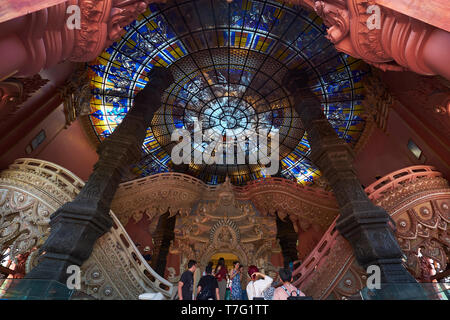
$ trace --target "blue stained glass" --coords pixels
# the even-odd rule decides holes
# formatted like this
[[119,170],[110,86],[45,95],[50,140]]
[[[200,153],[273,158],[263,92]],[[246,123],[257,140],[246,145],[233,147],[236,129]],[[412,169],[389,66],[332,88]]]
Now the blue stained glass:
[[96,118],[100,120],[104,120],[103,113],[99,110],[95,111],[95,112],[91,114],[91,116]]
[[[171,170],[170,145],[170,135],[177,127],[193,131],[195,119],[220,135],[229,129],[237,135],[249,128],[257,128],[279,133],[285,155],[281,160],[284,176],[302,183],[311,183],[320,173],[309,160],[310,147],[302,125],[293,109],[292,101],[282,86],[281,81],[288,68],[297,68],[310,74],[310,87],[321,97],[326,115],[332,125],[343,139],[352,144],[356,143],[364,126],[364,121],[358,115],[362,107],[361,80],[366,71],[353,59],[344,54],[338,53],[325,37],[326,28],[315,15],[302,8],[270,0],[235,0],[228,4],[225,0],[206,0],[177,2],[170,0],[165,4],[149,4],[149,10],[124,29],[128,31],[123,39],[113,44],[91,65],[93,94],[91,121],[98,136],[102,139],[110,134],[123,119],[133,100],[134,93],[144,87],[147,80],[146,76],[154,65],[169,67],[176,80],[163,97],[162,105],[149,130],[143,145],[143,159],[132,169],[136,174],[142,176]],[[212,166],[200,165],[189,171],[209,184],[223,182],[225,174],[229,174],[233,183],[241,183],[264,176],[260,166]],[[204,142],[193,147],[204,151],[209,145]]]

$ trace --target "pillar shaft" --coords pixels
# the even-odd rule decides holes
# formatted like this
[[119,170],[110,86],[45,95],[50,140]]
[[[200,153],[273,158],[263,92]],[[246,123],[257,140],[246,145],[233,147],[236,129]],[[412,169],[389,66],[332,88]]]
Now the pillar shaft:
[[170,217],[170,213],[168,212],[160,216],[157,227],[156,226],[156,231],[153,237],[155,243],[155,247],[152,259],[152,267],[157,273],[163,277],[166,269],[167,257],[169,253],[169,249],[171,244],[175,237],[174,231],[176,220],[176,216]]
[[294,96],[296,110],[308,134],[308,139],[311,146],[311,159],[319,168],[332,187],[340,209],[340,217],[336,225],[338,230],[352,245],[357,260],[365,269],[370,265],[379,265],[381,272],[381,283],[416,283],[415,279],[409,274],[402,264],[402,252],[388,223],[390,219],[388,213],[382,208],[374,205],[366,195],[357,177],[353,164],[354,156],[352,150],[346,142],[339,137],[326,118],[321,108],[321,103],[317,96],[307,87],[307,78],[296,71],[292,71],[285,77],[285,85]]
[[114,132],[102,142],[98,149],[99,158],[88,181],[74,200],[63,205],[50,218],[51,233],[41,250],[42,254],[37,266],[25,277],[29,279],[39,279],[54,280],[64,283],[68,276],[66,272],[69,265],[80,265],[88,259],[92,251],[96,240],[110,229],[112,225],[112,220],[109,214],[111,202],[125,170],[141,157],[141,147],[152,118],[155,112],[160,106],[162,92],[173,80],[167,69],[155,67],[149,75],[150,80],[146,87],[136,95],[134,105]]

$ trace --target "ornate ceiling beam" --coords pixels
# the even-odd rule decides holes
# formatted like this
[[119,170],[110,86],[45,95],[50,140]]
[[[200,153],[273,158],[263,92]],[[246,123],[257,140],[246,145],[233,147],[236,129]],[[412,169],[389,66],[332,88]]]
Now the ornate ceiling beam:
[[[288,2],[304,5],[314,10],[323,20],[327,28],[328,38],[335,46],[337,50],[361,59],[383,70],[403,71],[408,70],[425,75],[440,75],[450,80],[450,66],[447,62],[446,54],[450,47],[450,35],[448,28],[448,10],[440,10],[437,16],[442,17],[439,21],[445,21],[441,28],[421,21],[429,22],[430,16],[427,10],[421,10],[424,6],[431,7],[431,3],[420,1],[408,2],[408,10],[401,9],[401,5],[396,1],[366,0],[325,0],[321,1],[305,0],[292,0]],[[442,0],[433,0],[434,4],[442,4]],[[405,1],[401,1],[404,7]],[[387,6],[387,2],[393,4]]]
[[56,0],[34,1],[30,1],[4,0],[0,2],[0,23],[34,12],[65,2],[68,0]]
[[377,4],[393,10],[400,13],[422,21],[426,23],[449,32],[450,32],[450,16],[448,12],[448,8],[449,4],[447,0],[429,0],[425,1],[419,0],[398,0],[394,1],[390,0],[376,0]]
[[[408,2],[408,10],[403,10],[399,4],[394,7],[381,0],[327,0],[323,1],[305,0],[290,0],[289,2],[306,6],[315,11],[328,27],[328,36],[338,50],[365,61],[384,70],[411,70],[420,74],[431,75],[438,74],[450,79],[450,66],[446,62],[445,55],[450,45],[450,34],[447,29],[448,25],[444,24],[441,29],[424,22],[430,22],[430,14],[421,9],[425,5],[419,0],[412,5]],[[135,19],[138,15],[146,10],[149,3],[161,0],[72,0],[1,23],[2,28],[9,31],[0,36],[0,80],[15,75],[28,76],[38,73],[41,69],[50,67],[64,60],[79,62],[93,61],[108,45],[122,36],[123,28]],[[80,9],[80,29],[71,29],[66,22],[70,15],[66,12],[69,5],[77,5]],[[445,10],[440,10],[438,21],[447,21]],[[433,0],[433,3],[440,4],[443,0]],[[376,27],[372,29],[369,19]],[[373,11],[374,5],[378,8]],[[380,16],[374,17],[378,12]]]
[[[222,191],[223,185],[213,186],[207,185],[202,181],[185,174],[169,172],[171,173],[162,173],[123,183],[119,187],[112,203],[112,208],[124,226],[132,216],[145,212],[152,219],[164,213],[168,210],[173,214],[181,212],[183,216],[189,215],[197,202],[201,200],[215,201],[219,198]],[[288,216],[294,222],[301,219],[320,226],[325,230],[339,213],[336,201],[332,194],[321,189],[304,186],[292,181],[282,178],[267,178],[254,181],[243,187],[233,186],[232,190],[236,200],[245,201],[251,201],[260,212],[264,215],[277,213],[283,219]],[[209,214],[205,212],[205,218]]]
[[[48,68],[65,60],[76,62],[87,62],[96,58],[104,49],[122,36],[123,28],[134,20],[138,15],[146,10],[149,3],[159,1],[144,0],[72,0],[39,10],[2,23],[1,28],[9,32],[0,34],[0,80],[16,75],[23,76],[30,76],[38,73],[41,69]],[[75,11],[71,11],[69,6],[76,6],[79,10],[79,28],[75,22],[72,26],[69,22],[77,18]]]

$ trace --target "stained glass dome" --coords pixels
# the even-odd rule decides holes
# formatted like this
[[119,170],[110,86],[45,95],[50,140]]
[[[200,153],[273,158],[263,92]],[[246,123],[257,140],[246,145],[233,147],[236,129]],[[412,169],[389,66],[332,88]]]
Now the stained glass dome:
[[[293,107],[293,100],[281,83],[286,71],[296,68],[310,74],[310,87],[321,99],[324,112],[339,136],[354,145],[358,140],[364,127],[364,121],[360,116],[362,112],[362,76],[367,71],[362,62],[337,51],[325,37],[326,30],[319,16],[302,8],[276,1],[214,0],[169,1],[165,4],[151,4],[146,12],[126,28],[127,33],[90,64],[93,95],[90,120],[97,136],[101,141],[110,134],[122,120],[132,104],[134,95],[145,86],[148,80],[147,75],[153,66],[168,67],[176,80],[164,93],[161,106],[153,119],[142,148],[142,160],[131,169],[138,176],[145,176],[160,172],[172,171],[174,167],[170,155],[175,142],[170,141],[174,129],[194,130],[195,121],[221,135],[230,130],[237,135],[252,127],[279,134],[279,150],[282,176],[304,184],[312,182],[320,173],[308,158],[310,151],[307,135],[300,120]],[[186,171],[210,184],[222,183],[228,175],[233,183],[238,184],[265,176],[262,164],[224,165],[217,164],[211,165],[190,163]],[[206,145],[193,143],[192,148],[202,151]]]

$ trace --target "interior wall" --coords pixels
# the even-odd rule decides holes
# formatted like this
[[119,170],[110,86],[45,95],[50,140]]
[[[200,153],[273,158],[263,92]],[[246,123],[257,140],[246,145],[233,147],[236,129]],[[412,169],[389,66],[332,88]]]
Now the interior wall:
[[150,226],[151,222],[147,214],[144,213],[141,220],[137,221],[131,217],[125,227],[126,230],[136,245],[138,242],[141,246],[140,249],[144,249],[147,245],[151,248],[151,252],[153,252],[153,247],[152,236],[150,232]]
[[58,135],[37,155],[37,158],[53,162],[69,170],[86,182],[93,170],[94,165],[98,160],[98,155],[90,143],[85,135],[84,130],[79,120],[78,120],[71,124],[69,128],[60,131]]
[[[180,266],[181,262],[180,254],[176,254],[172,253],[169,252],[167,259],[166,268],[164,276],[165,279],[169,279],[169,277],[173,277],[180,276],[183,271],[186,271],[184,270],[180,270]],[[174,271],[173,275],[172,273],[171,275],[170,271]]]
[[17,106],[17,110],[11,114],[4,114],[0,109],[0,116],[3,122],[0,128],[0,150],[5,152],[12,148],[15,142],[23,137],[27,132],[32,130],[39,123],[43,121],[56,109],[61,102],[58,89],[65,83],[66,79],[70,76],[74,69],[75,65],[69,62],[63,62],[49,69],[44,70],[39,73],[42,79],[48,80],[48,82],[31,95],[26,101]]
[[305,230],[299,224],[297,229],[298,231],[298,243],[297,247],[298,255],[298,259],[302,261],[313,251],[315,247],[321,239],[325,231],[317,227],[312,225]]
[[[89,142],[78,119],[65,130],[65,117],[63,104],[61,104],[33,129],[27,133],[18,141],[4,154],[0,158],[0,169],[4,169],[15,160],[18,158],[34,158],[49,161],[68,169],[83,180],[86,181],[93,170],[93,166],[99,158],[94,149]],[[29,154],[26,153],[26,148],[41,130],[45,131],[46,139],[34,150]]]
[[[379,128],[375,128],[363,149],[356,155],[354,165],[362,185],[366,187],[377,180],[377,176],[381,177],[392,172],[409,166],[418,165],[430,165],[434,166],[448,178],[450,174],[449,159],[446,161],[439,156],[425,139],[415,132],[399,114],[397,108],[406,108],[395,101],[396,106],[390,110],[387,122],[386,133]],[[422,156],[418,159],[414,156],[408,148],[408,141],[411,139],[422,151]]]

